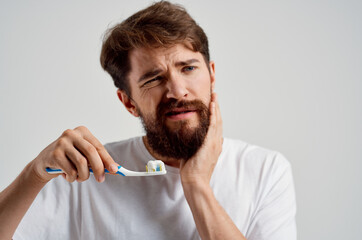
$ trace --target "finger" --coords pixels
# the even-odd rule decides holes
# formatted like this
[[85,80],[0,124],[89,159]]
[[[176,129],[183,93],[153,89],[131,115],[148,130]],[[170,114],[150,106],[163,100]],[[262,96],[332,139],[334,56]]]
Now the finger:
[[88,179],[90,174],[87,160],[78,150],[73,147],[72,147],[65,150],[65,154],[75,166],[77,170],[77,174],[78,174],[76,181],[80,182],[84,181]]
[[210,126],[213,127],[216,125],[216,116],[215,118],[216,112],[216,108],[215,97],[215,93],[212,93],[210,104]]
[[72,182],[76,180],[77,176],[77,171],[73,164],[70,161],[66,156],[63,150],[55,150],[53,153],[53,159],[55,163],[54,165],[48,167],[58,168],[62,169],[65,175],[65,179],[69,182]]
[[77,175],[77,171],[73,164],[72,165],[70,161],[67,161],[62,164],[61,164],[60,168],[64,171],[65,177],[65,179],[69,182],[73,182],[77,179],[78,173]]
[[218,100],[218,96],[215,92],[214,95],[215,109],[215,113],[217,120],[217,122],[221,121],[221,117],[220,108]]
[[74,147],[78,149],[85,157],[88,161],[93,171],[95,177],[98,182],[103,182],[104,180],[104,166],[102,161],[95,147],[90,143],[86,140],[84,139],[80,136],[79,136],[73,139],[73,141]]
[[212,101],[215,102],[217,101],[217,94],[218,93],[214,92],[212,94]]
[[74,148],[76,148],[87,160],[91,166],[95,177],[98,182],[103,182],[105,178],[104,175],[104,166],[102,161],[99,155],[94,146],[85,139],[84,138],[81,130],[87,129],[84,127],[80,127],[74,130],[67,130],[63,133],[63,137],[67,138],[70,141]]
[[113,159],[100,141],[85,127],[78,127],[80,128],[75,128],[80,131],[84,139],[85,139],[93,145],[96,149],[106,169],[113,173],[117,172],[119,164],[116,163]]
[[213,101],[215,105],[214,110],[214,114],[215,124],[214,122],[215,135],[216,139],[220,139],[221,142],[222,140],[222,120],[221,115],[220,108],[218,100],[218,95],[215,93],[213,93]]

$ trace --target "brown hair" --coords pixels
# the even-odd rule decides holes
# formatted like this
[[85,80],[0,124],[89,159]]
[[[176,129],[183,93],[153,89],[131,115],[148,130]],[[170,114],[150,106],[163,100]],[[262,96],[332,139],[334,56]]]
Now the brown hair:
[[166,1],[162,1],[153,4],[147,8],[136,13],[127,19],[107,31],[103,43],[100,59],[103,69],[109,73],[113,79],[115,86],[124,91],[129,97],[131,94],[128,78],[128,74],[131,69],[128,57],[130,50],[143,47],[157,48],[160,47],[169,47],[175,44],[182,43],[190,43],[194,51],[200,52],[203,56],[207,65],[210,61],[207,36],[202,29],[191,17],[182,6],[170,3]]

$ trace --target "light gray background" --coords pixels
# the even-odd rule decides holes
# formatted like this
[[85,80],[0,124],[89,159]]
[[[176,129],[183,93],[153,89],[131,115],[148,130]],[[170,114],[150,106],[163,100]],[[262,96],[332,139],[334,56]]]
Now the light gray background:
[[[297,222],[299,239],[361,239],[362,231],[361,143],[362,101],[362,6],[360,1],[180,1],[209,35],[211,56],[216,63],[217,90],[219,97],[224,124],[224,136],[236,138],[282,152],[292,163],[294,173],[298,205]],[[0,167],[0,189],[4,189],[39,152],[68,128],[85,125],[104,143],[128,138],[142,133],[139,121],[126,112],[116,96],[116,90],[110,78],[100,67],[99,58],[102,35],[107,27],[127,17],[136,11],[148,5],[150,1],[9,1],[0,1]]]

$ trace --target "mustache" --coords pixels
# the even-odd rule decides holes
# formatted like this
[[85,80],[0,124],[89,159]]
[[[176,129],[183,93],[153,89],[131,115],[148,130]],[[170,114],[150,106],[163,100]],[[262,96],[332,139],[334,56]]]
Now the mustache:
[[203,111],[208,110],[208,107],[200,100],[193,100],[189,101],[181,100],[171,99],[166,102],[162,102],[158,105],[157,110],[157,115],[161,117],[162,116],[164,116],[167,112],[171,111],[176,108],[185,108],[183,109],[188,110]]

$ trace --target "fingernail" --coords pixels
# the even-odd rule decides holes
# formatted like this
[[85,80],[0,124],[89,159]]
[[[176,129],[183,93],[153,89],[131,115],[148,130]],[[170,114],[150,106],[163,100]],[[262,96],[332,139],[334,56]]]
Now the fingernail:
[[111,172],[117,172],[118,170],[118,166],[116,164],[112,164],[111,166],[110,164],[110,168]]
[[105,179],[105,175],[100,175],[102,176],[98,177],[98,182],[103,182]]

